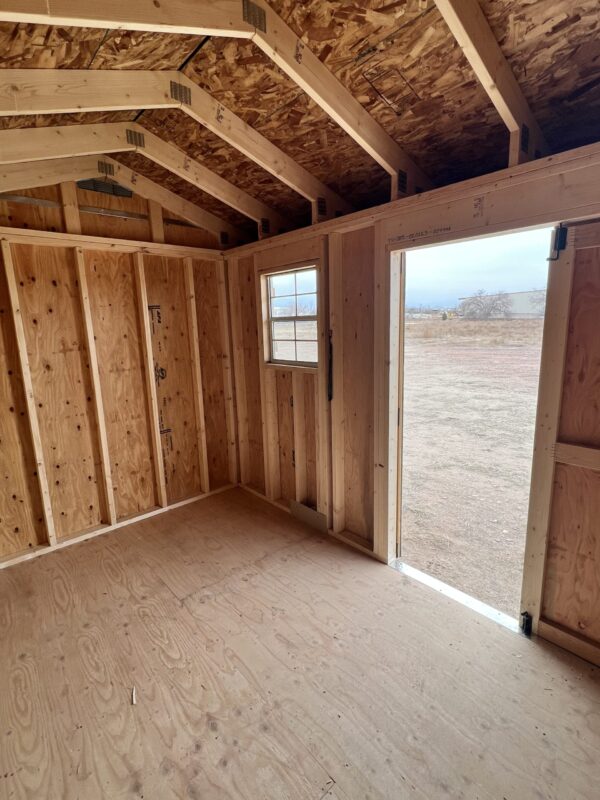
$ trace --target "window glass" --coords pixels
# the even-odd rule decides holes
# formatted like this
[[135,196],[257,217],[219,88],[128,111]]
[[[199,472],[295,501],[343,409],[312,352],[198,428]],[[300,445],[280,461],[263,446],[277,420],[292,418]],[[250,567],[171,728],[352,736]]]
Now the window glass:
[[305,268],[267,276],[270,347],[271,361],[287,363],[316,365],[318,361],[317,288],[317,268]]

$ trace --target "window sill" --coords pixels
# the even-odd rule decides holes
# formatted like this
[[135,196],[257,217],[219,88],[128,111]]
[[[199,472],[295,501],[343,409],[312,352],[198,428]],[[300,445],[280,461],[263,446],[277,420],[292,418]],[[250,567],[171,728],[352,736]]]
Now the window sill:
[[303,372],[311,374],[315,374],[318,370],[318,364],[311,366],[296,364],[289,364],[274,362],[265,362],[265,368],[274,370]]

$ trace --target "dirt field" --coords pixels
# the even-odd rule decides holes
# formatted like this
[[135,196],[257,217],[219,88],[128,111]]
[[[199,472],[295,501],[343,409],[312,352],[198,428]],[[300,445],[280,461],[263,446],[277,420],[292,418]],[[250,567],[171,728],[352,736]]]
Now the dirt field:
[[542,321],[532,320],[475,322],[458,319],[408,320],[405,356],[405,426],[402,547],[403,561],[513,616],[518,615],[539,371]]

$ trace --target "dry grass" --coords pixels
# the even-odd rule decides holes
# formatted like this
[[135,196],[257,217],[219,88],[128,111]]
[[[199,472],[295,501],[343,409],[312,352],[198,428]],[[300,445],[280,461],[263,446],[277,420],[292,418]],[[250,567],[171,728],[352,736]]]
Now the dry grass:
[[527,320],[491,320],[483,321],[458,318],[444,320],[437,318],[408,320],[406,324],[406,335],[408,339],[429,339],[433,342],[451,342],[455,344],[471,344],[475,342],[482,345],[538,345],[541,340],[543,324],[543,319]]

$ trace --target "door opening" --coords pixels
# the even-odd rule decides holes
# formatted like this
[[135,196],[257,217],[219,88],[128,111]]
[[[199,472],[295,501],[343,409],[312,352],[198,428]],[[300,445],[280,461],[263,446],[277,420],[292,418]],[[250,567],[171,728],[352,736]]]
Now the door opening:
[[403,406],[399,554],[402,562],[516,619],[519,613],[548,266],[552,229],[540,229],[408,251],[405,255]]

